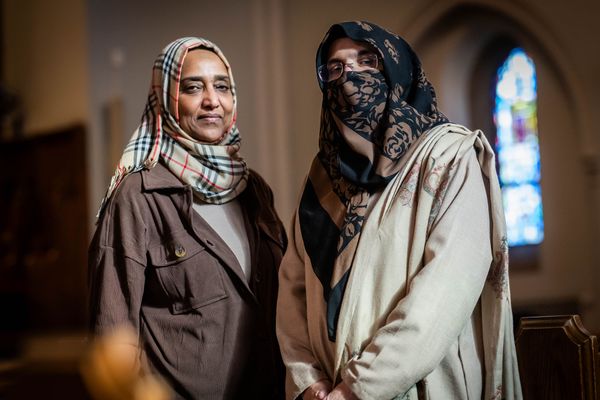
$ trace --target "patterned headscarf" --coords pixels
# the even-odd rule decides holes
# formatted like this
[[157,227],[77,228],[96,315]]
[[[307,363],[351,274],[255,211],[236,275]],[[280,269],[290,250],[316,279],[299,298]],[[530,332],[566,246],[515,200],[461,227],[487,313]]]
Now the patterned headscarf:
[[[241,141],[239,132],[235,124],[236,108],[236,97],[234,81],[229,63],[218,47],[206,39],[190,37],[184,37],[176,40],[166,46],[154,62],[152,80],[145,109],[139,126],[134,132],[124,151],[97,215],[101,213],[107,201],[125,176],[145,168],[152,169],[160,160],[176,176],[185,183],[190,185],[200,198],[207,203],[220,204],[233,200],[245,189],[248,177],[248,167],[239,154]],[[178,115],[179,87],[184,60],[189,51],[200,47],[212,51],[222,60],[228,72],[233,97],[234,117],[231,126],[219,143],[215,144],[202,143],[192,137],[179,126]]]
[[355,41],[368,43],[378,54],[382,61],[384,71],[346,72],[336,81],[320,84],[323,96],[319,144],[319,151],[312,164],[299,207],[299,219],[303,240],[314,270],[322,285],[327,308],[327,325],[330,340],[335,341],[337,319],[371,193],[381,190],[400,170],[402,158],[412,143],[428,130],[449,120],[437,109],[434,90],[422,71],[420,61],[407,43],[398,36],[371,23],[357,21],[337,24],[330,28],[317,52],[317,68],[326,63],[331,45],[338,38],[347,37]]

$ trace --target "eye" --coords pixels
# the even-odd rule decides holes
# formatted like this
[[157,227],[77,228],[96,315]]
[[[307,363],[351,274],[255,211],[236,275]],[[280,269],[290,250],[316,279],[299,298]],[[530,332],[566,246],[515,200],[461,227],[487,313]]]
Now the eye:
[[340,62],[337,62],[330,64],[327,66],[327,70],[330,75],[334,75],[339,73],[343,71],[343,64]]
[[193,83],[187,83],[183,86],[181,91],[185,93],[194,93],[202,90],[204,86],[200,83],[196,82],[191,82]]
[[373,68],[377,68],[378,60],[376,55],[374,54],[369,54],[359,57],[357,61],[359,66],[364,67]]
[[228,84],[224,83],[216,83],[214,86],[215,89],[220,92],[227,92],[230,90],[230,86]]

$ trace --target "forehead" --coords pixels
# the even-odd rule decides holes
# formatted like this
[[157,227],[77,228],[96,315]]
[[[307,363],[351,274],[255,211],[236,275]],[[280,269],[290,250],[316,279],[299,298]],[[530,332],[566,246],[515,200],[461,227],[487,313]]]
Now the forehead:
[[190,75],[228,75],[227,68],[219,56],[215,53],[209,50],[203,49],[193,49],[188,52],[184,60],[182,71],[182,77]]
[[371,52],[375,52],[372,46],[367,43],[363,42],[356,41],[349,38],[345,37],[343,38],[339,38],[333,41],[330,46],[328,52],[327,59],[330,59],[334,57],[338,57],[347,55],[351,55],[366,51]]

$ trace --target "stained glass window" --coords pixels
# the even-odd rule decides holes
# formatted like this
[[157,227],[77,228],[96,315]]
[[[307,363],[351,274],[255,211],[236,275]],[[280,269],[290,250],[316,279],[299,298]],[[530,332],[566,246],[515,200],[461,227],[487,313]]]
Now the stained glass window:
[[494,120],[497,132],[495,145],[498,156],[500,181],[507,225],[509,246],[535,245],[543,242],[544,226],[540,185],[540,163],[537,121],[537,92],[535,67],[531,58],[520,48],[514,48],[497,72]]

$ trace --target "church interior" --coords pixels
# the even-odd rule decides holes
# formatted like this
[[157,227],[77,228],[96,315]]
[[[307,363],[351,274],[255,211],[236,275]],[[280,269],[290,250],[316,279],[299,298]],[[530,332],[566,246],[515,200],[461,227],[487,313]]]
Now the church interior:
[[[301,187],[317,147],[321,101],[315,70],[315,50],[331,23],[359,19],[374,22],[403,37],[415,50],[436,91],[439,107],[450,120],[484,132],[499,154],[498,163],[503,190],[515,186],[514,195],[504,197],[507,221],[516,231],[510,249],[510,285],[516,330],[521,317],[578,315],[577,323],[592,336],[600,333],[600,132],[593,122],[595,110],[600,109],[600,23],[600,2],[588,0],[557,1],[509,0],[385,0],[358,1],[222,0],[217,4],[200,0],[93,1],[89,0],[2,0],[0,12],[1,62],[0,213],[0,398],[86,398],[91,390],[81,366],[90,360],[87,338],[87,248],[96,223],[96,213],[123,148],[139,122],[146,99],[153,60],[165,45],[179,36],[202,36],[218,44],[230,61],[236,81],[238,97],[237,121],[242,137],[242,153],[251,168],[259,172],[273,189],[277,211],[288,229],[299,198]],[[598,348],[594,338],[591,363],[596,375],[586,392],[600,394]],[[513,139],[526,143],[515,153],[508,154]],[[506,128],[506,110],[514,112]],[[515,101],[515,90],[527,93]]]

